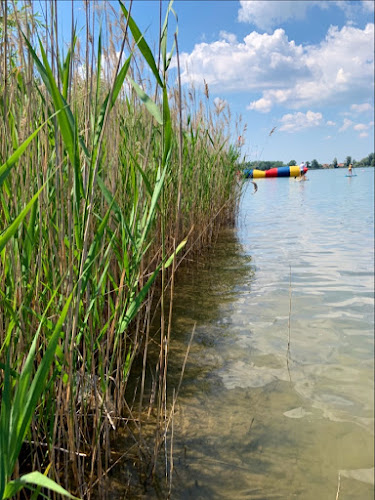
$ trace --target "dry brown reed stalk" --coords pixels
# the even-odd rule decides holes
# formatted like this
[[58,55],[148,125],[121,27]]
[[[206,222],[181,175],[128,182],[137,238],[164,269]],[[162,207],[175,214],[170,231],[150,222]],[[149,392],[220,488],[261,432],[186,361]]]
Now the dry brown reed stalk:
[[204,94],[208,101],[209,97],[209,90],[207,82],[204,79]]
[[[181,201],[182,175],[182,113],[181,90],[180,66],[177,37],[175,33],[176,54],[178,69],[178,96],[179,94],[178,107],[179,120],[178,135],[178,183],[177,192],[176,215],[173,242],[173,250],[175,258],[173,259],[171,275],[168,285],[170,288],[170,294],[168,320],[167,332],[165,350],[165,364],[167,368],[168,363],[169,345],[170,347],[172,324],[174,287],[175,283],[176,261],[176,244],[179,240],[180,211]],[[165,367],[163,384],[165,393],[165,411],[164,432],[165,454],[166,467],[165,470],[167,483],[170,476],[169,489],[169,493],[171,490],[171,485],[173,465],[173,458],[172,454],[173,446],[173,434],[172,432],[170,447],[170,469],[168,472],[167,444],[168,426],[168,421],[166,405],[167,403],[167,370]]]

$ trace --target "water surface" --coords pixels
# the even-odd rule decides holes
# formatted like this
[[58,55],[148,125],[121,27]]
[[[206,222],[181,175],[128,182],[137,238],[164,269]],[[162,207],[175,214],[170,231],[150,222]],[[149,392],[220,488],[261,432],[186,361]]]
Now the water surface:
[[357,177],[347,178],[342,170],[308,171],[308,183],[286,178],[257,180],[258,190],[254,195],[250,182],[243,194],[237,229],[224,231],[211,258],[180,277],[175,297],[174,342],[171,367],[176,379],[194,323],[196,330],[179,398],[174,425],[174,468],[172,499],[335,499],[339,489],[339,499],[373,499],[374,492],[374,169],[357,170]]

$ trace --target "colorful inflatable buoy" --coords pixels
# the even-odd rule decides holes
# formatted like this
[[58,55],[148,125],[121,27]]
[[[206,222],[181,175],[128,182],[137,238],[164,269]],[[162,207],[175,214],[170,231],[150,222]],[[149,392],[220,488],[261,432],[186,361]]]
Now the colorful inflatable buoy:
[[[248,169],[244,170],[244,174],[246,178],[257,178],[280,177],[297,177],[301,175],[300,167],[296,165],[297,166],[287,166],[275,168],[272,168],[268,170]],[[308,167],[303,167],[303,175],[308,171]]]

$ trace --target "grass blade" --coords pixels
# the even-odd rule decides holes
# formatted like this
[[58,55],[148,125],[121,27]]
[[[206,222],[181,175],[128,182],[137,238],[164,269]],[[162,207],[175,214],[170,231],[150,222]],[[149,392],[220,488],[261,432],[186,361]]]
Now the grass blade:
[[[11,432],[11,447],[8,458],[11,470],[13,470],[16,461],[20,452],[23,441],[31,421],[35,408],[40,396],[44,389],[47,376],[53,361],[62,327],[69,309],[73,294],[71,293],[66,302],[52,334],[46,350],[30,386],[24,387],[24,383],[28,380],[28,372],[30,371],[34,356],[35,348],[38,332],[34,339],[33,346],[26,361],[23,371],[27,371],[24,378],[24,373],[22,373],[16,389],[15,400],[20,402],[21,408],[16,409],[12,423]],[[17,394],[18,390],[24,392],[23,396],[20,399]]]
[[163,83],[160,77],[155,60],[152,53],[150,48],[145,40],[138,27],[134,21],[121,1],[119,0],[119,3],[122,10],[126,19],[128,19],[130,29],[133,35],[134,39],[138,46],[142,54],[150,68],[156,79],[159,85],[162,87]]
[[19,226],[22,222],[28,213],[31,209],[36,200],[38,199],[39,195],[44,188],[44,185],[33,197],[22,211],[16,218],[13,222],[0,236],[0,252],[1,252],[9,240],[13,237],[17,230]]
[[132,78],[128,77],[128,79],[139,97],[141,100],[145,105],[147,109],[150,113],[156,120],[159,124],[163,124],[163,120],[160,111],[158,107],[155,103],[141,88]]
[[75,500],[80,500],[72,495],[61,486],[51,479],[47,477],[38,471],[36,471],[23,475],[22,477],[9,482],[6,487],[2,499],[5,500],[11,498],[15,495],[22,489],[26,486],[31,485],[35,485],[44,488],[46,488],[59,494]]

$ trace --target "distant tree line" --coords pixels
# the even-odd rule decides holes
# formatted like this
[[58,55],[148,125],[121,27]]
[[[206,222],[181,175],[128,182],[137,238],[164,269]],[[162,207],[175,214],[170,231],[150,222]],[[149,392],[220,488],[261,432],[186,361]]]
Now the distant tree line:
[[335,157],[332,163],[328,164],[320,164],[316,159],[312,160],[311,165],[306,162],[308,167],[311,169],[327,168],[331,168],[348,167],[351,163],[355,167],[364,167],[375,166],[375,157],[374,153],[370,153],[368,156],[358,161],[350,156],[346,157],[345,161],[339,164],[337,158]]
[[[309,169],[332,168],[337,168],[340,166],[348,167],[350,163],[353,164],[353,167],[362,167],[375,166],[375,157],[374,153],[370,153],[369,155],[361,160],[357,161],[350,156],[347,156],[345,162],[339,164],[336,156],[333,160],[331,164],[321,164],[315,158],[310,162],[306,161],[306,165]],[[267,170],[271,168],[276,168],[280,167],[285,166],[284,162],[280,161],[251,161],[243,163],[243,169],[250,169]],[[290,160],[287,165],[290,166],[297,165],[297,162],[294,160]]]
[[363,167],[370,166],[375,167],[375,155],[374,153],[370,153],[368,156],[359,161],[352,160],[354,161],[352,162],[354,167]]

